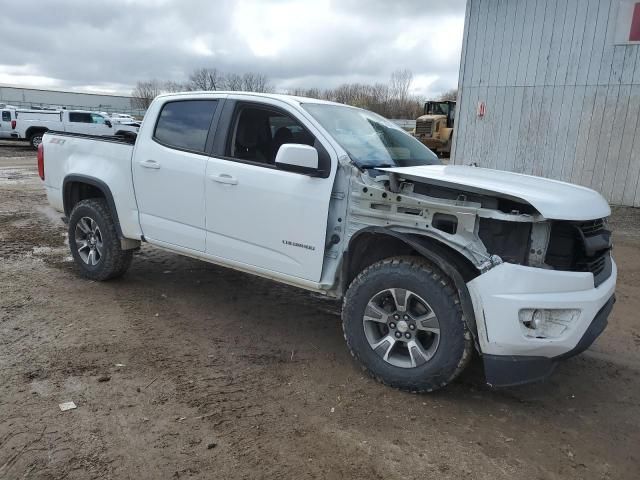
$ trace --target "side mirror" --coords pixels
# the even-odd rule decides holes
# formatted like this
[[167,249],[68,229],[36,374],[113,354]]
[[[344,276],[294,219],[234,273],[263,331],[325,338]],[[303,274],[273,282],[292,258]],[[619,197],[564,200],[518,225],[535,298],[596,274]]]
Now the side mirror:
[[106,119],[105,120],[105,125],[110,128],[112,128],[112,124],[110,120]]
[[314,175],[318,173],[318,151],[313,147],[302,144],[282,144],[276,154],[275,163],[276,167],[280,169],[310,175]]

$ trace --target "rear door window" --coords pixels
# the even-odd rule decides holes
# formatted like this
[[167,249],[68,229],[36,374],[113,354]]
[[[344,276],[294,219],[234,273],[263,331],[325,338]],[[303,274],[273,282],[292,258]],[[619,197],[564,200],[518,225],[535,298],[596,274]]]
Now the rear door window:
[[200,153],[204,152],[208,134],[218,101],[214,100],[182,100],[166,103],[161,110],[154,132],[154,139],[163,145],[168,147]]
[[78,112],[69,112],[69,120],[70,122],[79,123],[93,123],[92,115],[90,113]]
[[11,112],[9,111],[2,111],[2,121],[7,122],[11,121]]

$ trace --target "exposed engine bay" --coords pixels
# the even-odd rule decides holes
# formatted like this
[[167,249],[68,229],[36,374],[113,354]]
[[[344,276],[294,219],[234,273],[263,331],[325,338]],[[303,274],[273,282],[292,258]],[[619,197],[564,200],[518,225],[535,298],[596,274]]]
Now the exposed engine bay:
[[386,226],[400,231],[432,237],[462,253],[482,272],[502,262],[551,270],[593,273],[596,287],[611,275],[611,234],[607,227],[606,217],[589,220],[567,220],[546,218],[531,203],[500,192],[482,192],[475,188],[468,190],[410,175],[405,176],[401,173],[372,171],[359,178],[354,177],[350,211],[353,215],[350,225],[356,230],[359,224]]

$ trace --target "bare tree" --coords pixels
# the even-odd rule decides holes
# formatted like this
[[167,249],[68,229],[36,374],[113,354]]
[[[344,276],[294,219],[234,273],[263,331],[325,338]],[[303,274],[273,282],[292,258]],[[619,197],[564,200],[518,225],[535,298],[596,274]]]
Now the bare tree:
[[[290,94],[334,101],[367,109],[390,118],[414,119],[421,114],[423,102],[410,94],[413,77],[411,70],[404,69],[392,72],[388,83],[367,84],[363,83],[346,83],[332,89],[304,88],[296,88],[289,91]],[[161,82],[154,80],[139,82],[133,92],[132,104],[135,108],[146,109],[154,98],[160,93],[187,90],[217,90],[269,92],[272,88],[266,75],[254,72],[239,73],[224,73],[214,68],[200,68],[192,72],[186,85],[173,81]],[[451,97],[455,99],[455,93],[447,92]]]
[[149,106],[155,97],[162,93],[161,83],[155,79],[147,81],[141,81],[137,82],[136,86],[132,92],[131,104],[133,108],[146,110]]
[[160,93],[172,93],[184,91],[188,90],[188,86],[182,83],[174,81],[167,81],[162,84],[161,90],[163,91]]
[[409,92],[413,78],[412,72],[407,69],[402,70],[397,70],[392,72],[389,86],[392,96],[402,102],[408,98]]
[[225,75],[224,84],[224,89],[232,91],[239,91],[243,90],[243,80],[241,75],[233,73],[229,73]]
[[391,101],[391,110],[390,115],[396,118],[403,115],[407,108],[407,102],[413,77],[412,72],[406,69],[394,71],[391,75],[389,86]]
[[257,92],[265,92],[269,91],[269,84],[267,76],[259,73],[248,72],[242,75],[242,89],[246,91]]
[[321,90],[317,88],[297,88],[290,90],[288,94],[324,99],[368,109],[389,118],[398,118],[413,119],[418,117],[422,112],[422,100],[410,94],[412,74],[409,70],[401,70],[392,73],[389,83],[364,84],[360,83],[346,83],[332,89]]
[[286,92],[290,95],[312,98],[321,99],[327,99],[325,95],[326,90],[321,90],[318,88],[295,88]]
[[156,79],[138,82],[132,92],[131,104],[133,108],[146,110],[155,97],[162,93],[170,93],[182,91],[211,91],[220,90],[266,92],[271,91],[271,86],[268,78],[265,74],[249,72],[243,74],[231,73],[226,74],[214,68],[198,68],[191,73],[187,82],[166,81],[162,82]]
[[203,68],[194,70],[190,75],[187,87],[188,90],[213,91],[222,89],[223,83],[223,76],[217,69]]
[[456,88],[448,90],[443,93],[442,93],[438,99],[438,100],[445,101],[457,101],[458,89]]

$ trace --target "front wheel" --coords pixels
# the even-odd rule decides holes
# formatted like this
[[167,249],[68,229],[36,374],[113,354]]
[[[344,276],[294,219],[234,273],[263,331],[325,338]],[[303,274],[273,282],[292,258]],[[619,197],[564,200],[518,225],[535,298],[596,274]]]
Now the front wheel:
[[344,299],[343,314],[343,327],[345,338],[352,354],[372,377],[387,385],[412,392],[430,392],[445,386],[457,377],[468,363],[472,352],[472,339],[464,321],[462,310],[458,296],[452,282],[438,269],[421,257],[395,257],[378,262],[364,270],[351,284]]
[[93,198],[80,201],[74,207],[70,216],[68,234],[71,253],[83,276],[93,280],[102,281],[122,276],[131,265],[133,250],[122,250],[116,229],[115,223],[106,202],[103,198]]

